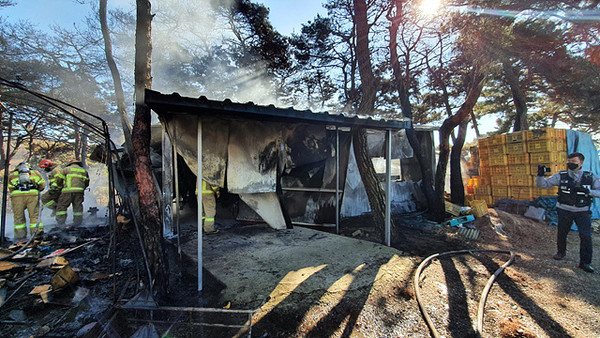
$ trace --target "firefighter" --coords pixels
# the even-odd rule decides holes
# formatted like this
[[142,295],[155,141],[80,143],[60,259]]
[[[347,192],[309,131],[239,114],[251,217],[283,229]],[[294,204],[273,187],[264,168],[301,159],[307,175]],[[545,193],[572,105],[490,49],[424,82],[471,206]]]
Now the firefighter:
[[62,186],[58,186],[57,179],[62,178],[61,182],[64,182],[64,176],[61,171],[62,171],[58,164],[48,159],[43,159],[39,165],[40,168],[47,172],[48,180],[48,185],[49,189],[43,193],[41,197],[42,203],[44,207],[50,209],[52,212],[51,216],[55,217],[58,199],[61,193]]
[[215,234],[220,232],[214,228],[214,223],[216,212],[216,199],[219,195],[219,187],[213,187],[206,181],[202,180],[202,195],[203,229],[205,233],[210,234]]
[[582,166],[585,158],[583,154],[576,152],[567,155],[567,170],[563,170],[545,179],[546,167],[539,165],[535,181],[537,186],[541,188],[559,187],[558,196],[556,207],[558,214],[557,251],[553,258],[560,261],[566,256],[567,236],[573,223],[577,224],[580,240],[580,249],[579,268],[592,274],[594,270],[591,265],[592,255],[591,214],[590,207],[594,198],[600,197],[600,182],[598,177],[591,172],[582,170]]
[[27,223],[25,215],[25,210],[27,210],[29,215],[30,229],[31,234],[34,235],[37,226],[43,231],[43,224],[41,221],[37,224],[39,215],[39,192],[44,190],[46,183],[39,172],[31,169],[27,163],[21,162],[9,177],[8,189],[10,193],[14,220],[14,239],[24,239],[27,235]]
[[81,224],[83,220],[83,211],[84,191],[89,185],[89,177],[88,173],[83,167],[83,163],[79,161],[72,161],[56,175],[56,180],[57,186],[61,187],[61,192],[57,202],[56,211],[56,220],[59,227],[65,225],[67,216],[67,210],[70,205],[72,205],[73,211],[73,224],[76,226]]

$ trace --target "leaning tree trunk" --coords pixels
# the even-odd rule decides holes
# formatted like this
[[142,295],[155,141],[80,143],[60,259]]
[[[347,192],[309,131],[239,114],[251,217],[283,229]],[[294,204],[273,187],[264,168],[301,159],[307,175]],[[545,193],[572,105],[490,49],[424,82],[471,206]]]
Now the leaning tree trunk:
[[116,99],[117,109],[120,116],[126,147],[128,154],[133,154],[133,146],[131,138],[132,128],[128,118],[122,85],[118,68],[114,60],[112,52],[112,43],[107,22],[107,0],[100,0],[99,13],[101,28],[105,46],[105,54],[107,61],[113,80]]
[[[369,26],[367,20],[367,5],[365,0],[353,0],[354,6],[354,14],[353,18],[356,28],[356,36],[357,42],[355,48],[361,82],[360,88],[362,93],[361,101],[357,112],[360,114],[369,115],[373,113],[377,93],[379,89],[379,82],[373,73],[370,56],[369,41]],[[354,151],[358,167],[368,198],[371,207],[371,211],[375,224],[381,235],[381,240],[384,241],[385,231],[385,202],[384,193],[378,178],[373,167],[373,164],[368,152],[366,136],[366,130],[363,128],[358,128],[353,131],[353,139]],[[392,238],[394,238],[397,230],[392,219],[391,222]]]
[[[398,93],[403,116],[412,120],[413,115],[409,97],[409,91],[404,78],[398,58],[397,47],[397,37],[400,20],[396,17],[387,17],[391,22],[389,29],[390,40],[389,41],[390,59],[395,81],[396,89]],[[428,210],[431,211],[434,209],[434,203],[435,199],[433,187],[433,172],[430,163],[425,157],[421,149],[421,145],[415,130],[411,127],[406,130],[406,135],[421,170],[422,179],[421,186],[422,191],[426,199]],[[398,7],[398,11],[402,10]],[[400,15],[397,12],[396,16]]]
[[516,115],[513,130],[514,131],[528,130],[529,128],[527,118],[527,108],[526,99],[524,94],[520,87],[518,77],[517,77],[508,61],[504,61],[502,65],[503,65],[503,70],[508,83],[511,90],[516,111]]
[[439,132],[440,137],[439,156],[435,179],[435,193],[436,199],[434,209],[434,214],[439,221],[443,220],[445,213],[444,198],[445,184],[445,180],[447,169],[450,150],[449,143],[449,136],[453,129],[467,119],[477,101],[482,91],[484,75],[480,74],[479,67],[475,66],[473,71],[471,87],[464,102],[457,112],[457,113],[444,120]]
[[140,228],[142,232],[143,242],[153,279],[150,283],[154,284],[154,293],[160,298],[166,295],[168,283],[168,270],[163,248],[158,200],[151,171],[150,153],[151,115],[150,109],[144,103],[144,90],[151,87],[151,22],[152,18],[151,11],[151,5],[149,0],[137,0],[137,12],[135,58],[135,89],[136,99],[134,125],[132,139],[134,152],[135,176],[138,190],[141,221]]
[[468,123],[468,119],[460,123],[458,135],[453,144],[450,156],[450,180],[451,198],[451,202],[460,205],[464,205],[464,186],[462,178],[462,173],[461,156],[463,147],[466,137]]

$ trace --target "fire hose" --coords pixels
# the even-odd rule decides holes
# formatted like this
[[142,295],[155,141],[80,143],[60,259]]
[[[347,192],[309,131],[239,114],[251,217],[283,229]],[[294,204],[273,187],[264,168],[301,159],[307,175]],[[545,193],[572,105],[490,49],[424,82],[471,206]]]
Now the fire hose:
[[440,336],[435,328],[432,320],[425,308],[421,298],[419,283],[421,273],[426,266],[434,259],[448,256],[464,254],[470,254],[476,252],[482,252],[503,253],[510,254],[510,259],[501,266],[489,279],[481,295],[478,308],[477,321],[475,329],[477,336],[481,336],[481,332],[483,325],[484,310],[489,292],[498,275],[503,272],[505,268],[512,264],[515,258],[515,254],[511,251],[505,250],[496,250],[476,249],[474,250],[469,250],[453,251],[435,254],[428,257],[418,266],[414,279],[414,286],[417,303],[424,319],[430,331],[432,337],[438,338]]

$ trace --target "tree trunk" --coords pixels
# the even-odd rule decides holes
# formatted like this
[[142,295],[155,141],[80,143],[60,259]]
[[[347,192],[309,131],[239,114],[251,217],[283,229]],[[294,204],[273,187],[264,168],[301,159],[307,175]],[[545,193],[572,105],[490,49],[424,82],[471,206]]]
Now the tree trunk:
[[[389,48],[390,50],[390,59],[395,81],[396,89],[399,95],[402,113],[404,117],[412,119],[412,107],[410,103],[408,89],[406,85],[398,58],[397,49],[397,35],[400,21],[397,19],[398,13],[396,17],[390,18],[391,24],[389,28],[390,36]],[[416,135],[415,131],[412,127],[406,130],[407,139],[413,150],[414,155],[418,161],[422,176],[421,188],[426,199],[428,210],[431,211],[434,209],[434,203],[435,199],[433,187],[433,172],[429,162],[423,155],[420,142]],[[397,10],[400,11],[399,7]]]
[[434,208],[434,214],[437,220],[443,220],[445,213],[444,201],[445,181],[448,163],[449,153],[449,135],[456,126],[460,124],[469,116],[481,93],[483,85],[484,75],[480,74],[478,66],[475,66],[473,71],[471,87],[463,104],[456,113],[444,120],[439,132],[440,136],[439,155],[435,179],[435,191],[436,200]]
[[459,125],[458,136],[453,144],[450,156],[450,178],[451,198],[451,202],[460,205],[464,205],[464,186],[462,178],[461,155],[466,136],[468,123],[468,118]]
[[[369,26],[367,20],[367,5],[365,0],[353,0],[354,6],[354,14],[353,18],[356,29],[357,42],[355,48],[361,80],[360,90],[362,94],[361,99],[357,113],[363,115],[371,115],[373,112],[377,93],[379,89],[379,82],[373,73],[370,56],[369,41]],[[384,240],[385,232],[385,199],[383,190],[378,179],[368,152],[366,133],[365,128],[358,128],[353,131],[353,144],[358,167],[369,201],[371,208],[371,212],[376,226],[380,231],[382,241]],[[393,239],[396,231],[393,220],[391,222],[392,237]]]
[[151,111],[144,103],[144,90],[151,87],[151,22],[152,18],[151,11],[151,5],[149,0],[136,0],[137,6],[136,40],[135,53],[135,89],[136,99],[134,125],[132,139],[134,153],[135,177],[138,189],[140,210],[142,224],[139,224],[142,234],[143,242],[151,272],[154,280],[149,282],[156,286],[153,290],[159,299],[166,295],[168,283],[168,272],[162,242],[162,227],[160,221],[158,198],[151,171],[150,152]]
[[107,0],[100,0],[99,13],[102,33],[105,46],[105,53],[107,61],[113,80],[116,98],[117,110],[120,116],[123,132],[125,140],[126,148],[128,154],[133,154],[133,146],[131,138],[132,128],[128,118],[122,85],[118,68],[114,60],[112,53],[112,43],[107,22]]
[[515,121],[513,129],[514,132],[529,129],[527,119],[527,108],[526,99],[520,87],[518,78],[514,72],[511,65],[505,60],[502,65],[504,73],[511,90],[516,111]]
[[473,128],[475,132],[476,138],[479,138],[480,136],[480,134],[477,120],[475,115],[474,112],[471,112],[471,120],[473,124]]

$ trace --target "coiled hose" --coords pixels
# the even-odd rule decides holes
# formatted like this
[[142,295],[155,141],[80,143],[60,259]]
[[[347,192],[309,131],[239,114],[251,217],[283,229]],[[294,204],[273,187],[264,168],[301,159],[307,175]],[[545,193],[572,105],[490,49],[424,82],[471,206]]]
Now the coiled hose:
[[465,254],[471,254],[477,252],[506,253],[510,255],[510,259],[501,266],[489,279],[484,289],[480,298],[478,309],[477,321],[475,329],[477,335],[481,337],[481,330],[483,325],[484,309],[490,289],[499,274],[503,272],[506,267],[512,264],[515,258],[515,254],[511,251],[503,250],[473,249],[475,250],[467,250],[453,251],[435,254],[428,257],[419,265],[415,274],[414,281],[414,286],[417,303],[424,319],[430,331],[432,337],[438,338],[440,336],[434,326],[430,316],[426,310],[421,298],[419,283],[421,273],[426,266],[434,259],[446,256]]

